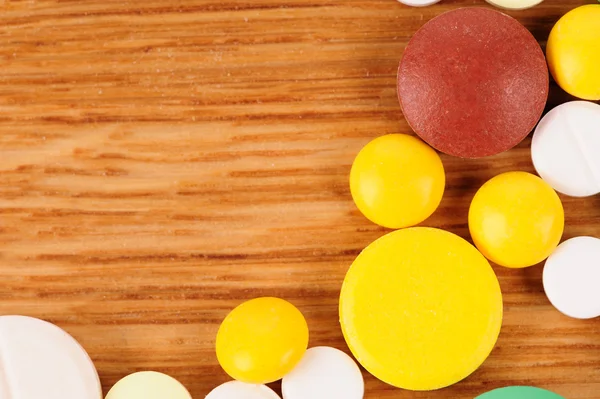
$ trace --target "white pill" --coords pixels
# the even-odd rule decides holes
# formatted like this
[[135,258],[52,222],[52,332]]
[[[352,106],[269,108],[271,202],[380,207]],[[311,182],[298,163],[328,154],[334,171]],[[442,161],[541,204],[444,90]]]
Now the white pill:
[[427,6],[432,5],[439,2],[441,0],[397,0],[401,3],[409,6],[416,7],[423,7]]
[[487,0],[487,2],[495,6],[503,9],[514,10],[521,10],[530,8],[539,4],[544,0]]
[[345,353],[337,349],[329,347],[315,347],[307,350],[302,360],[290,373],[283,378],[282,385],[283,399],[362,399],[364,395],[364,381],[360,370],[352,358]]
[[261,385],[249,384],[237,381],[231,381],[221,385],[214,389],[207,395],[205,399],[281,399],[275,392],[265,385]]
[[539,123],[533,135],[531,150],[532,158],[536,170],[540,176],[556,190],[564,194],[576,197],[590,196],[600,192],[600,105],[585,101],[573,101],[557,106],[546,114]]
[[570,239],[559,245],[552,255],[547,259],[543,273],[543,283],[546,294],[553,305],[561,312],[573,318],[586,319],[600,316],[600,239],[592,237],[583,236]]
[[50,323],[32,317],[12,316],[0,316],[0,399],[102,399],[101,386],[97,372],[89,356],[77,341],[62,329]]

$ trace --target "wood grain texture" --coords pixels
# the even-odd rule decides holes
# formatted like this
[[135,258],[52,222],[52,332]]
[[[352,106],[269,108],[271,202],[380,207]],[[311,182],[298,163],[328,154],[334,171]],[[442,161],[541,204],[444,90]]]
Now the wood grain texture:
[[[330,345],[347,350],[338,323],[337,300],[344,273],[361,249],[387,231],[370,223],[357,211],[350,197],[347,179],[354,155],[372,138],[392,132],[410,133],[396,99],[395,74],[404,47],[415,30],[437,14],[462,6],[488,6],[480,0],[445,0],[435,6],[419,9],[405,7],[392,0],[87,0],[1,0],[0,15],[0,314],[25,314],[51,320],[75,336],[89,352],[98,367],[105,391],[124,374],[147,369],[161,370],[181,380],[197,399],[228,379],[215,360],[214,339],[218,325],[227,312],[243,300],[262,295],[280,296],[296,304],[306,316],[311,330],[311,345]],[[551,307],[543,292],[540,265],[522,271],[496,267],[505,299],[505,319],[499,342],[488,361],[468,379],[448,389],[418,394],[389,387],[366,374],[367,398],[470,398],[495,387],[513,384],[533,384],[553,390],[569,399],[600,398],[600,320],[580,321],[567,318]],[[439,210],[422,225],[444,228],[468,238],[467,209],[475,190],[495,174],[510,170],[532,171],[528,139],[510,152],[475,161],[442,156],[447,173],[447,189]],[[584,199],[563,198],[566,214],[565,238],[585,234],[599,236],[600,196]],[[530,29],[543,46],[554,22],[569,9],[592,1],[549,0],[530,10],[510,13]],[[569,98],[556,87],[552,86],[549,108]]]

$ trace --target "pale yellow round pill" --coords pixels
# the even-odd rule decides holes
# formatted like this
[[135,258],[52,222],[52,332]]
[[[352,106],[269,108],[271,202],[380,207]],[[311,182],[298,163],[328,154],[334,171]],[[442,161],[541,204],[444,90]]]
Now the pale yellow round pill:
[[183,385],[175,379],[165,374],[152,371],[144,371],[131,374],[118,381],[107,394],[105,399],[192,399],[191,395]]

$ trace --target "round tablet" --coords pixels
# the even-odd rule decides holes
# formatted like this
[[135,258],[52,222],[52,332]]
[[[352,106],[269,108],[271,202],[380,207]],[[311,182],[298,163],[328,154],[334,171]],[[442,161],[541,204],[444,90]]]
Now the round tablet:
[[427,6],[432,5],[439,2],[441,0],[397,0],[401,3],[409,6],[416,7],[423,7]]
[[586,319],[600,316],[600,292],[598,288],[600,281],[600,239],[584,236],[569,239],[561,244],[548,259],[544,267],[543,278],[544,289],[551,303],[561,312],[573,318]]
[[487,258],[499,265],[512,268],[520,268],[534,265],[546,259],[558,245],[564,229],[564,213],[561,201],[555,191],[545,182],[535,175],[524,172],[508,172],[496,176],[488,181],[478,190],[471,203],[468,217],[469,229],[475,245]]
[[532,159],[536,170],[540,176],[556,190],[564,194],[577,197],[591,196],[600,192],[600,134],[600,105],[591,102],[581,101],[573,101],[558,106],[546,114],[539,123],[533,136],[531,148]]
[[536,125],[545,107],[549,86],[549,80],[545,57],[538,43],[528,30],[513,18],[494,10],[476,7],[452,10],[432,19],[416,32],[406,47],[398,72],[398,94],[405,118],[416,133],[425,141],[441,152],[460,157],[474,158],[492,155],[508,150],[523,140]]
[[485,0],[489,3],[497,7],[510,10],[521,10],[530,8],[539,4],[544,0]]
[[280,399],[280,397],[272,390],[268,387],[264,385],[249,384],[237,381],[231,381],[223,384],[214,389],[207,395],[205,399]]
[[432,390],[448,386],[462,380],[478,368],[491,352],[499,334],[502,317],[502,299],[498,281],[489,263],[471,244],[454,234],[434,228],[415,227],[392,232],[373,242],[356,258],[345,277],[340,296],[340,321],[344,337],[356,359],[374,376],[391,385],[410,390]]
[[418,224],[430,216],[438,206],[443,195],[445,184],[444,168],[438,155],[434,150],[417,138],[403,134],[390,134],[375,139],[367,144],[359,153],[354,161],[350,174],[350,187],[353,200],[361,212],[372,222],[388,228],[401,228]]
[[599,71],[600,57],[600,4],[588,4],[574,9],[563,16],[555,25],[551,31],[547,42],[546,51],[550,72],[560,87],[568,93],[579,98],[590,100],[600,100],[600,75]]
[[259,384],[269,383],[280,379],[294,368],[302,358],[307,348],[309,335],[307,323],[301,312],[290,303],[282,299],[269,297],[264,297],[251,300],[243,303],[230,312],[220,326],[216,341],[216,349],[218,360],[222,367],[232,378],[243,382]]
[[513,386],[511,387],[499,388],[479,396],[475,399],[565,399],[561,396],[543,389],[533,387],[521,386]]
[[284,377],[282,383],[283,399],[363,399],[364,393],[364,381],[360,370],[352,358],[340,350],[330,347],[315,347],[307,350],[305,356],[294,370]]
[[118,381],[109,391],[105,399],[163,399],[167,398],[172,399],[192,399],[192,397],[183,385],[175,379],[165,374],[152,371],[144,371],[131,374]]
[[0,398],[13,399],[102,399],[102,394],[100,381],[94,365],[86,352],[73,337],[55,325],[35,318],[10,315],[12,316],[0,316],[0,382]]

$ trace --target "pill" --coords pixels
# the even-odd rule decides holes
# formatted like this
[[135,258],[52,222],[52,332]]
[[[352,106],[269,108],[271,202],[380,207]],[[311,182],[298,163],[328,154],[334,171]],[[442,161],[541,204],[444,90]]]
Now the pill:
[[397,0],[401,3],[409,6],[416,7],[423,7],[427,6],[432,5],[439,2],[441,0]]
[[151,371],[144,371],[131,374],[118,381],[109,391],[105,399],[193,399],[184,386],[174,378],[162,373]]
[[561,239],[564,227],[564,213],[562,204],[556,192],[545,182],[535,175],[524,172],[508,172],[496,176],[485,183],[476,193],[471,203],[468,218],[469,229],[474,243],[484,256],[498,265],[513,268],[520,268],[534,265],[546,259],[557,246]]
[[416,32],[406,47],[398,71],[398,95],[404,115],[411,127],[422,139],[441,152],[460,157],[474,158],[492,155],[508,150],[522,141],[535,126],[544,110],[548,94],[549,78],[545,57],[538,43],[531,33],[515,19],[495,10],[475,7],[452,10],[432,19]]
[[268,387],[264,385],[250,384],[237,381],[230,381],[221,385],[214,389],[207,395],[205,399],[280,399],[280,397],[272,390]]
[[546,46],[546,53],[550,71],[554,79],[562,89],[573,96],[588,100],[600,100],[600,4],[589,4],[575,8],[560,18],[551,31]]
[[261,384],[269,383],[280,379],[294,368],[302,358],[307,348],[309,335],[307,323],[301,312],[290,303],[282,299],[269,297],[253,299],[243,303],[230,312],[223,321],[217,333],[216,346],[217,358],[222,367],[233,379],[248,383]]
[[367,144],[359,153],[353,163],[350,174],[350,187],[353,200],[363,215],[376,224],[390,228],[401,228],[415,225],[425,220],[437,209],[443,195],[445,184],[445,177],[443,165],[437,153],[430,147],[417,138],[404,134],[391,134],[376,138]]
[[364,395],[364,381],[360,370],[352,358],[340,350],[330,347],[321,346],[308,349],[300,363],[287,375],[282,380],[282,391],[284,399],[362,399]]
[[538,174],[556,190],[564,194],[577,197],[591,196],[600,192],[600,137],[600,105],[585,101],[572,101],[558,106],[547,113],[542,119],[535,130],[532,141],[531,152],[533,163]]
[[497,7],[510,10],[521,10],[530,8],[539,4],[544,0],[487,0],[487,2]]
[[0,399],[102,399],[102,394],[100,381],[96,370],[89,356],[77,341],[62,329],[50,323],[32,317],[11,315],[0,316],[0,370]]
[[524,386],[512,386],[510,387],[506,387],[493,390],[477,397],[476,399],[564,399],[562,396],[540,388]]
[[600,284],[600,239],[586,236],[570,238],[564,242],[550,255],[545,264],[543,274],[543,283],[546,294],[551,303],[562,313],[573,318],[586,319],[600,316],[600,292],[597,288]]
[[489,263],[474,246],[458,236],[443,230],[421,227],[413,227],[392,232],[371,243],[355,260],[347,272],[341,289],[339,309],[343,335],[353,355],[365,369],[379,379],[396,387],[412,390],[431,390],[446,387],[467,377],[483,363],[495,345],[500,329],[502,317],[502,296],[497,278]]

